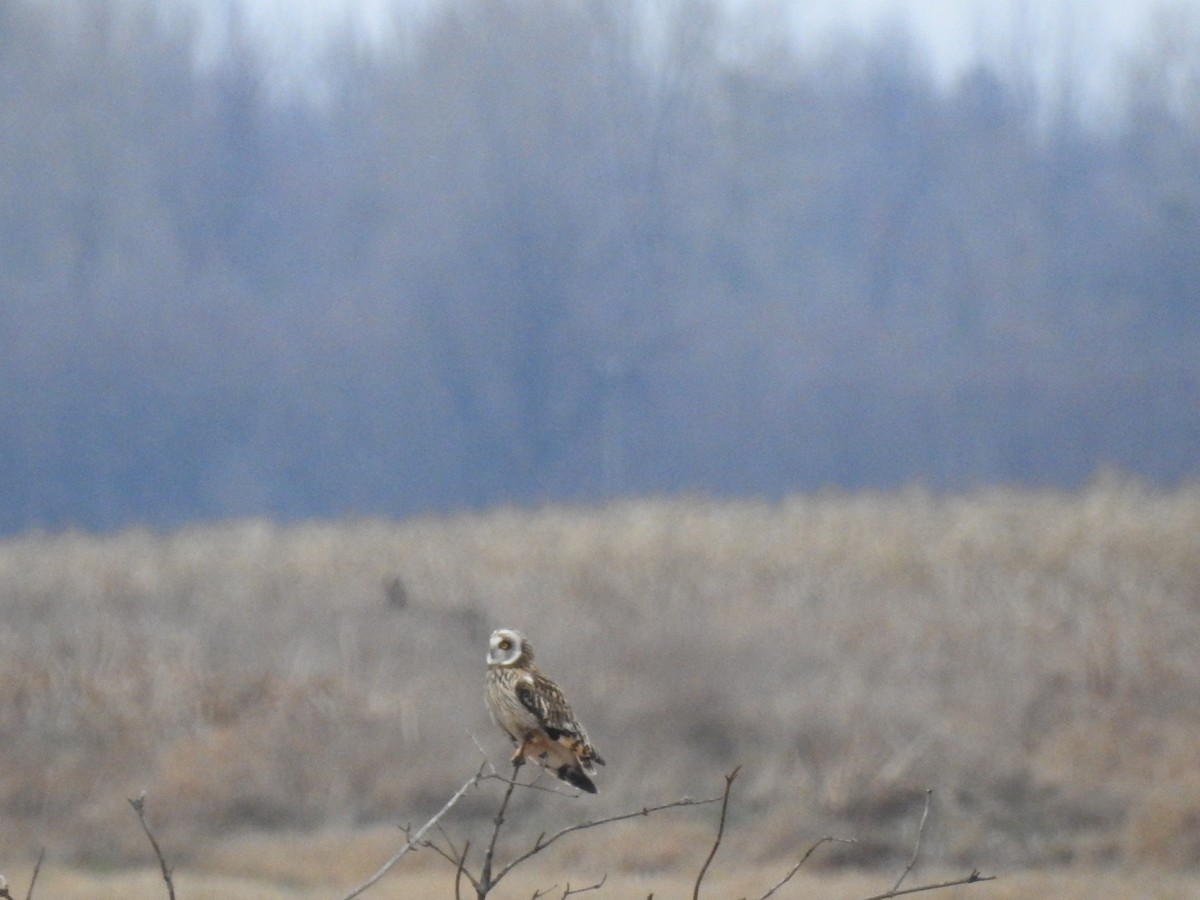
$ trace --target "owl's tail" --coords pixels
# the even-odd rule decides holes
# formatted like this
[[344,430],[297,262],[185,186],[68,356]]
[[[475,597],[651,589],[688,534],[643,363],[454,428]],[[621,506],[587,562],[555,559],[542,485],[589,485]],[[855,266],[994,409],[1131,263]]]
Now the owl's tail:
[[594,794],[598,792],[594,783],[583,770],[582,766],[577,763],[564,765],[555,770],[558,778],[579,789]]

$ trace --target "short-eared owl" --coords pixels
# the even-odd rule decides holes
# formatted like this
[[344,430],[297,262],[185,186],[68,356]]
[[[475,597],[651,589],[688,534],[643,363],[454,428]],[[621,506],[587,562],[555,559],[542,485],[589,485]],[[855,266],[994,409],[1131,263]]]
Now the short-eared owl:
[[588,776],[595,774],[594,764],[604,765],[604,761],[596,752],[557,685],[536,666],[531,644],[521,633],[510,629],[498,629],[491,635],[487,657],[486,703],[492,718],[511,738],[516,747],[512,762],[517,765],[529,758],[554,772],[561,780],[590,793],[596,793],[596,786]]

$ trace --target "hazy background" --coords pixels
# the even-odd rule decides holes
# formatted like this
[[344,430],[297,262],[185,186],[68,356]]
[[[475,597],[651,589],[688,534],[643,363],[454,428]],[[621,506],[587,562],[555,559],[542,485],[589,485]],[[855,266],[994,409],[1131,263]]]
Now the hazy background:
[[14,0],[0,10],[0,528],[155,525],[259,513],[283,519],[677,491],[771,496],[828,485],[961,487],[992,482],[1077,486],[1108,465],[1163,483],[1196,475],[1200,452],[1200,12],[1188,4],[941,4],[742,4],[450,0],[446,3],[352,8],[182,3]]
[[[536,791],[518,799],[507,840],[684,794],[705,796],[742,765],[720,871],[748,870],[758,896],[765,873],[825,833],[860,841],[820,852],[820,864],[878,868],[886,889],[909,859],[925,789],[936,790],[921,865],[1004,874],[994,896],[1195,896],[1200,862],[1200,478],[1200,6],[1102,2],[729,4],[632,0],[449,0],[408,5],[160,0],[10,0],[0,5],[0,846],[2,871],[18,886],[47,847],[46,879],[90,876],[76,891],[38,881],[53,897],[161,897],[157,872],[141,891],[97,888],[97,879],[152,859],[126,800],[142,791],[171,865],[325,896],[362,880],[396,849],[396,822],[423,822],[481,761],[508,754],[480,699],[487,633],[500,624],[525,628],[609,761],[589,806]],[[571,846],[534,886],[601,879],[620,896],[682,894],[712,838],[712,817],[697,814]],[[484,789],[457,806],[445,825],[455,840],[486,847],[496,796]],[[1109,890],[1023,887],[1010,873],[1062,867],[1104,878]],[[454,872],[421,854],[393,882],[410,897],[424,865],[449,889]],[[623,890],[620,875],[674,877],[676,886]]]

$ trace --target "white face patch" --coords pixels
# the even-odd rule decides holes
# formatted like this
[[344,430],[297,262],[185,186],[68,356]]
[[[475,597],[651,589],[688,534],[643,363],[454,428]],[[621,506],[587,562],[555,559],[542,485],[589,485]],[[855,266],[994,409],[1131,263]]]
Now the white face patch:
[[506,628],[502,628],[492,632],[492,637],[488,642],[487,659],[488,665],[497,666],[512,666],[523,654],[528,652],[528,645],[521,632]]
[[486,660],[490,665],[511,665],[520,657],[524,646],[522,637],[517,633],[508,629],[500,629],[492,633],[489,643],[489,650]]

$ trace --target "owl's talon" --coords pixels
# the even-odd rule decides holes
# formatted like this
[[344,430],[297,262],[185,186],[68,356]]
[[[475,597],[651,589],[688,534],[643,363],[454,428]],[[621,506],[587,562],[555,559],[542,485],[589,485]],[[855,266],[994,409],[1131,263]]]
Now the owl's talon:
[[528,740],[518,743],[514,753],[510,760],[513,765],[518,768],[524,763],[526,751],[528,747]]

